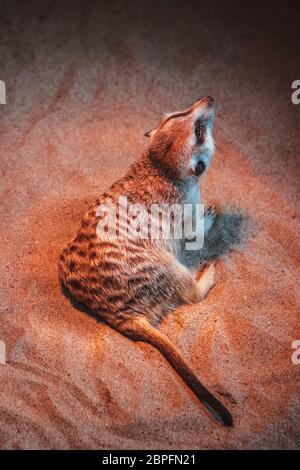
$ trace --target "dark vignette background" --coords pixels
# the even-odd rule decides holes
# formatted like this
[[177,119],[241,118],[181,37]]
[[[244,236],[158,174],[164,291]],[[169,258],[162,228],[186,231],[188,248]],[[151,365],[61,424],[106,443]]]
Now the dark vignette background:
[[[300,78],[299,2],[249,1],[62,1],[0,1],[0,78],[7,84],[7,104],[0,107],[0,236],[1,246],[0,337],[7,345],[7,365],[0,365],[0,447],[6,448],[299,448],[299,366],[291,364],[292,340],[300,339],[299,316],[299,205],[300,107],[291,103],[291,82]],[[218,257],[218,283],[203,305],[180,309],[161,326],[183,352],[205,383],[231,408],[236,426],[230,431],[217,427],[157,352],[147,346],[134,344],[73,307],[60,291],[57,279],[56,258],[74,232],[90,201],[109,186],[145,148],[144,132],[156,124],[162,112],[180,109],[206,93],[215,96],[217,103],[216,136],[218,151],[202,186],[205,200],[218,202],[225,214],[213,246],[206,247],[206,257]],[[246,218],[249,231],[240,227]]]

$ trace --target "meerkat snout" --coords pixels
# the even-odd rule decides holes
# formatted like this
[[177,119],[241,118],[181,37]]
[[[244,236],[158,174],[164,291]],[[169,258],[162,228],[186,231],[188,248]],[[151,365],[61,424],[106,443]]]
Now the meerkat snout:
[[207,96],[203,98],[199,98],[198,101],[198,102],[201,101],[205,101],[207,105],[213,107],[215,103],[215,102],[214,98],[210,96]]

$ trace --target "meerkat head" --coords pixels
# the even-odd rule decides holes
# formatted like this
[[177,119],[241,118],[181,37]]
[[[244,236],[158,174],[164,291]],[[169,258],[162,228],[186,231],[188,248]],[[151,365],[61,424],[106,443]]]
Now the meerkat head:
[[192,176],[196,177],[200,177],[209,166],[214,150],[214,142],[212,134],[214,117],[214,101],[212,97],[208,96],[198,100],[189,108],[183,111],[167,114],[159,125],[154,129],[145,135],[150,138],[148,153],[151,160],[161,167],[171,176],[182,180]]

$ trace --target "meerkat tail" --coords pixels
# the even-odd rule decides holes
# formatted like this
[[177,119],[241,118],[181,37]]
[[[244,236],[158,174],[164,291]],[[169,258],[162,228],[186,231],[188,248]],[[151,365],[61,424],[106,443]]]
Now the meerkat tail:
[[228,427],[233,426],[233,419],[230,413],[219,400],[217,400],[199,380],[185,361],[179,351],[167,337],[153,326],[144,318],[135,318],[124,322],[118,330],[132,339],[149,343],[161,352],[162,354],[179,375],[218,422]]

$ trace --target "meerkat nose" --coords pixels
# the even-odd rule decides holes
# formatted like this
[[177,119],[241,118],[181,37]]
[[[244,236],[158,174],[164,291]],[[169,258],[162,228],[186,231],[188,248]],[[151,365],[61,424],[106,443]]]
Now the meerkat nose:
[[201,176],[204,172],[206,168],[205,161],[204,163],[201,159],[200,161],[198,161],[193,172],[195,176]]

